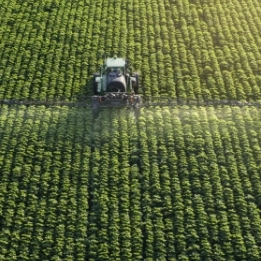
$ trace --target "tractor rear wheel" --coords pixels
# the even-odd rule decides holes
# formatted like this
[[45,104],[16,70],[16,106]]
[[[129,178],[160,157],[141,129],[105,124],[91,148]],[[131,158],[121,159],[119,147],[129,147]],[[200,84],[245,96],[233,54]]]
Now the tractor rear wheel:
[[133,77],[137,78],[136,79],[136,81],[137,82],[133,83],[133,89],[135,94],[138,94],[139,88],[139,75],[136,71],[133,75]]
[[97,79],[95,78],[100,76],[100,74],[98,73],[94,73],[93,78],[93,93],[94,95],[98,95],[98,84],[95,80]]

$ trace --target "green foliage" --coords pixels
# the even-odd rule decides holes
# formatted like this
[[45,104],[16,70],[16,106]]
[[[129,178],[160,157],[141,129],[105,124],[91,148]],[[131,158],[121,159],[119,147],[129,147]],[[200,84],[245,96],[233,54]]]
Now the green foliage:
[[256,1],[245,0],[241,1],[222,1],[217,4],[215,0],[205,1],[190,1],[139,0],[125,1],[121,0],[99,1],[94,0],[82,1],[48,0],[40,1],[10,1],[6,4],[5,0],[0,0],[0,30],[1,34],[0,49],[0,99],[20,98],[47,99],[59,98],[68,99],[75,95],[92,93],[91,82],[91,76],[97,70],[102,62],[102,53],[105,52],[111,56],[115,54],[131,59],[135,69],[140,72],[140,81],[143,95],[166,95],[183,98],[234,99],[240,100],[251,99],[261,99],[260,79],[261,57],[259,49],[261,25],[259,15],[260,4]]
[[[261,111],[257,108],[217,107],[193,107],[142,109],[141,117],[136,120],[128,110],[109,110],[103,112],[94,123],[90,111],[86,109],[59,107],[14,107],[0,106],[0,260],[82,260],[184,261],[211,260],[225,261],[239,260],[260,261],[261,229],[260,211],[261,205]],[[91,94],[90,79],[101,63],[103,50],[109,55],[116,55],[130,58],[136,70],[140,72],[143,95],[166,95],[170,97],[251,100],[261,100],[260,7],[259,1],[169,0],[112,0],[108,1],[88,0],[71,1],[67,0],[0,0],[0,99],[11,99],[31,98],[41,100],[58,98],[69,99],[74,95]]]
[[215,109],[211,107],[203,108],[195,107],[143,109],[140,118],[136,120],[128,110],[110,110],[102,112],[93,125],[91,112],[85,109],[61,107],[12,107],[2,106],[0,117],[0,156],[1,212],[0,253],[4,259],[51,260],[180,260],[258,260],[260,253],[258,246],[261,242],[260,197],[260,172],[261,113],[258,108],[219,107]]

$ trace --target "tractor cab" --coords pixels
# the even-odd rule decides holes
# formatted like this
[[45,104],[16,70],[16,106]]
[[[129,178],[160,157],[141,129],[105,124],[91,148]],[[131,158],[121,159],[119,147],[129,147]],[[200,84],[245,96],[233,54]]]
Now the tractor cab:
[[129,83],[129,78],[127,74],[127,64],[125,59],[121,58],[113,57],[115,58],[106,58],[103,66],[101,66],[100,73],[95,73],[94,76],[94,83],[93,87],[94,89],[94,94],[98,95],[102,95],[108,92],[126,92],[130,91],[131,87]]
[[93,91],[95,95],[92,98],[92,104],[95,111],[102,107],[130,107],[140,102],[140,96],[136,95],[138,93],[139,81],[138,83],[139,77],[138,73],[132,74],[131,69],[132,68],[128,68],[128,62],[123,58],[112,57],[114,58],[106,58],[104,64],[100,69],[100,73],[95,73],[93,79]]
[[124,74],[124,72],[122,71],[125,71],[121,68],[107,68],[107,75],[112,74]]
[[107,76],[106,85],[106,92],[126,92],[127,90],[127,85],[126,80],[127,80],[123,74],[122,74],[120,69],[118,68],[112,68],[112,70]]

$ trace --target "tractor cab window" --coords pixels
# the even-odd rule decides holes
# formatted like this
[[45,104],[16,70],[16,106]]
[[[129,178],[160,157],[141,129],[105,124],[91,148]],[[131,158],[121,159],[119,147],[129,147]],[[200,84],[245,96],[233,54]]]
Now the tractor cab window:
[[123,73],[122,68],[114,68],[114,72],[117,74],[122,74]]
[[109,75],[109,73],[114,72],[121,72],[122,74],[122,69],[121,68],[111,67],[109,69],[108,67],[106,71]]
[[123,72],[122,68],[108,68],[107,71],[107,75],[113,76],[114,74],[115,76],[123,74]]

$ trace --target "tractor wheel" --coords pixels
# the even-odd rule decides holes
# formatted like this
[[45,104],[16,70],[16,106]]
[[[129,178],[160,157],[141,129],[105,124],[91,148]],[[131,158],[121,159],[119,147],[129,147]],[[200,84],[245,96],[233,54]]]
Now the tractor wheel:
[[98,84],[95,80],[96,76],[97,77],[101,75],[98,73],[94,73],[93,78],[93,93],[94,95],[98,95]]
[[139,88],[139,75],[137,72],[132,75],[136,78],[136,81],[133,85],[133,89],[135,94],[138,94]]

